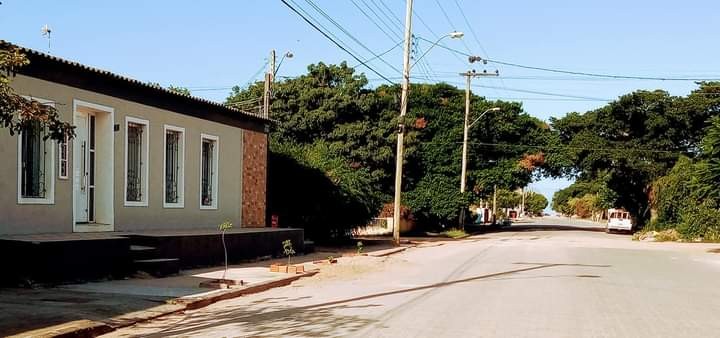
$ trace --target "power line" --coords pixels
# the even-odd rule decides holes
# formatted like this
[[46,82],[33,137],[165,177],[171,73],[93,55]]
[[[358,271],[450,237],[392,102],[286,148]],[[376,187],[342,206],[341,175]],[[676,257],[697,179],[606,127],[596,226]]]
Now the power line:
[[[437,4],[441,11],[444,17],[450,26],[453,30],[453,31],[457,31],[456,27],[455,26],[439,0],[435,0],[436,5]],[[465,40],[460,39],[463,45],[469,53],[471,52],[469,47],[465,41]]]
[[356,56],[330,36],[313,23],[285,0],[280,1],[299,16],[307,23],[324,36],[339,48],[351,56],[363,66],[370,70],[377,75],[386,80],[389,84],[395,84],[391,80],[373,68]]
[[454,0],[455,3],[464,20],[465,23],[468,27],[475,41],[485,55],[485,57],[489,57],[489,55],[483,46],[480,42],[478,36],[470,23],[459,3],[458,0]]
[[[377,58],[385,55],[395,49],[403,43],[402,39],[401,41],[397,42],[394,46],[387,50],[377,55],[372,58],[365,60],[365,62],[369,62],[372,61]],[[354,68],[358,67],[358,65],[355,65],[351,67]]]
[[[693,154],[689,151],[677,150],[651,149],[633,148],[623,147],[625,148],[613,148],[591,147],[584,147],[564,145],[550,146],[546,145],[526,144],[502,143],[496,143],[480,142],[474,141],[476,142],[468,142],[468,144],[500,148],[528,148],[543,149],[547,150],[552,149],[565,149],[587,151],[610,152],[620,152],[625,153],[629,152],[634,153],[647,153],[670,154],[678,155],[685,154]],[[420,144],[435,145],[461,144],[464,143],[459,141],[455,142],[431,142],[420,142]]]
[[[486,59],[487,62],[514,67],[532,70],[583,76],[603,78],[618,79],[665,81],[720,81],[720,78],[702,78],[680,77],[662,77],[640,76],[619,75],[573,71],[526,65],[498,60]],[[466,56],[472,56],[469,54],[461,51],[438,43],[437,46],[454,53]],[[433,42],[422,37],[418,37],[418,38],[427,42]]]
[[360,41],[341,25],[331,17],[311,0],[304,0],[311,6],[319,13],[334,25],[354,41],[363,48],[372,54],[375,58],[379,60],[398,73],[401,73],[401,71],[386,61],[380,56],[373,51]]
[[384,34],[391,40],[395,40],[400,37],[397,35],[393,37],[370,16],[361,6],[357,4],[355,0],[351,0],[351,1],[356,8]]
[[394,27],[392,27],[384,21],[380,15],[378,15],[376,11],[364,0],[360,0],[366,7],[366,8],[370,10],[370,12],[374,14],[377,19],[391,32],[398,34],[397,37],[401,37],[401,35],[400,34],[396,32]]

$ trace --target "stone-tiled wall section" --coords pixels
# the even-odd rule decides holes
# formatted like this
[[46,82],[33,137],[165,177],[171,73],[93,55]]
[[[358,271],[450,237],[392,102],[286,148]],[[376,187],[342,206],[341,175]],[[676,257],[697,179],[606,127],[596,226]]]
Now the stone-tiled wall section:
[[242,164],[243,168],[242,185],[242,215],[243,227],[264,227],[266,222],[266,193],[267,171],[267,134],[247,130],[243,130],[243,159]]

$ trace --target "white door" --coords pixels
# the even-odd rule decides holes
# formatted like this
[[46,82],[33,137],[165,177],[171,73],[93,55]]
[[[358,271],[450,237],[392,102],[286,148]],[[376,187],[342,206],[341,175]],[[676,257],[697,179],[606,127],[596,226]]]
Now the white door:
[[75,115],[76,130],[75,128],[76,136],[74,139],[73,154],[73,184],[75,199],[75,223],[86,223],[90,221],[89,204],[89,188],[88,184],[89,168],[89,122],[88,115],[83,113],[79,113]]

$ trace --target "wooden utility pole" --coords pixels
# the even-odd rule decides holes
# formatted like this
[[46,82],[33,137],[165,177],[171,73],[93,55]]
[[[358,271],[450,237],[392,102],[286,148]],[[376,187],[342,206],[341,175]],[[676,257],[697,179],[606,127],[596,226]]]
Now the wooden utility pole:
[[410,78],[410,63],[411,41],[412,12],[413,0],[406,0],[406,7],[405,29],[404,40],[403,71],[400,114],[400,122],[398,126],[396,157],[395,188],[394,197],[393,228],[393,237],[395,245],[400,245],[400,221],[401,199],[401,191],[404,151],[404,136],[405,128],[403,119],[407,111],[409,82]]

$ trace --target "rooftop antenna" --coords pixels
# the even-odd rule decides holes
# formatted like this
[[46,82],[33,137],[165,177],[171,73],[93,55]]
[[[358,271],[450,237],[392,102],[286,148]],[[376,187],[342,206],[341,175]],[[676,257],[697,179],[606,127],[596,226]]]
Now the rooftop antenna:
[[51,31],[50,27],[46,24],[41,28],[42,36],[47,38],[48,40],[48,55],[50,52],[51,32]]

